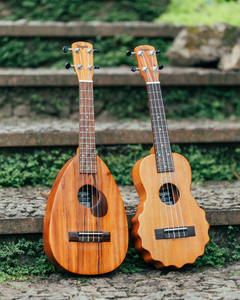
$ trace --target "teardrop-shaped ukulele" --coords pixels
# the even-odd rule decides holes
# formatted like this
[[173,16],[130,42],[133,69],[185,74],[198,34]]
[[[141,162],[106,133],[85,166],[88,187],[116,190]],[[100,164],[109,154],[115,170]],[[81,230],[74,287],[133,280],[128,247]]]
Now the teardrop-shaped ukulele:
[[67,162],[60,171],[54,183],[49,196],[45,213],[43,231],[44,248],[49,261],[59,270],[85,275],[92,275],[101,274],[112,271],[120,265],[126,255],[128,244],[128,228],[126,215],[122,199],[117,186],[110,172],[102,160],[96,155],[93,92],[93,49],[91,44],[83,42],[72,43],[72,52],[75,70],[79,80],[79,149],[78,154]]
[[[144,45],[135,48],[134,50],[140,72],[146,83],[148,95],[154,147],[150,155],[138,161],[135,165],[132,172],[133,181],[136,189],[139,195],[140,202],[137,208],[136,214],[132,220],[132,236],[134,240],[136,250],[140,252],[147,263],[153,264],[156,268],[160,268],[170,266],[175,268],[179,268],[186,264],[190,264],[194,262],[198,256],[203,255],[205,246],[209,239],[208,234],[209,224],[207,223],[204,210],[199,207],[196,201],[191,194],[191,169],[189,163],[182,155],[171,152],[170,144],[159,79],[159,69],[161,69],[157,62],[155,49],[152,46]],[[127,55],[132,54],[128,50]]]

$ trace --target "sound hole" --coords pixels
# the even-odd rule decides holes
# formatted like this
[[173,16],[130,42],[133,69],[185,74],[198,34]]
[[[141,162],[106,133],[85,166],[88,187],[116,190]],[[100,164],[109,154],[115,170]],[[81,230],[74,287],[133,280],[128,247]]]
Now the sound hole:
[[174,185],[170,183],[166,183],[160,188],[159,193],[160,200],[165,204],[168,205],[174,205],[178,201],[180,196],[178,188]]
[[98,193],[95,187],[90,185],[85,185],[81,187],[78,192],[78,199],[81,204],[86,207],[92,207],[96,205],[98,201]]

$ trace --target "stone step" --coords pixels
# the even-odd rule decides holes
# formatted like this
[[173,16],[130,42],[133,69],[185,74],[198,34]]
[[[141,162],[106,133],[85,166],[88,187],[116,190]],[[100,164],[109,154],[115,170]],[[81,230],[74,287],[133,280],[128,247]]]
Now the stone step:
[[[222,71],[215,69],[193,68],[166,67],[160,71],[160,81],[162,86],[235,86],[240,85],[240,71]],[[40,68],[36,69],[0,69],[0,87],[8,87],[12,86],[16,87],[47,87],[51,86],[60,87],[66,87],[79,85],[78,84],[77,76],[73,70]],[[134,73],[130,71],[130,67],[113,67],[109,68],[102,68],[95,71],[93,78],[94,86],[105,86],[109,87],[114,86],[144,86],[145,82],[138,72]]]
[[172,25],[160,23],[138,21],[132,22],[103,22],[99,21],[83,22],[63,22],[49,21],[45,22],[37,21],[28,21],[23,19],[16,21],[0,20],[0,36],[23,37],[37,37],[68,38],[75,38],[80,39],[88,37],[94,37],[98,36],[105,37],[111,37],[117,35],[126,35],[138,37],[145,37],[172,38],[176,36],[183,27],[180,25]]
[[[45,120],[36,121],[22,120],[20,121],[0,122],[0,147],[52,146],[78,146],[78,138],[79,125],[77,121]],[[171,143],[217,143],[240,142],[240,121],[228,121],[222,122],[206,120],[194,122],[192,121],[170,121],[168,123],[169,135]],[[150,122],[137,120],[121,123],[116,121],[110,122],[98,122],[96,119],[95,129],[96,128],[96,145],[125,144],[152,144],[152,135]]]
[[[43,192],[49,192],[50,188],[45,187],[31,188],[23,187],[22,189],[14,188],[0,189],[0,235],[11,234],[42,233],[44,213],[47,201],[39,193],[39,189]],[[207,220],[211,226],[232,225],[240,225],[240,182],[236,181],[231,183],[226,181],[222,182],[210,181],[211,182],[206,182],[202,185],[196,185],[192,186],[192,193],[201,208],[202,207],[206,212],[206,216]],[[139,201],[137,192],[133,186],[120,186],[119,189],[123,199],[128,219],[129,228],[131,228],[131,218],[135,215],[136,207]]]

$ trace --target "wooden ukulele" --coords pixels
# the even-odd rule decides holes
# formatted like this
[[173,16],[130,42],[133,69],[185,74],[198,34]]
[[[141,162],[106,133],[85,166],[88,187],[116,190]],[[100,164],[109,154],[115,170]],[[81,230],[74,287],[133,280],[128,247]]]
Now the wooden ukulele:
[[160,268],[170,266],[174,268],[179,268],[186,264],[194,263],[197,257],[204,254],[204,248],[209,240],[208,234],[209,224],[207,223],[204,210],[199,207],[196,201],[191,194],[191,169],[189,163],[182,155],[170,152],[171,150],[159,79],[159,70],[164,66],[158,66],[156,56],[161,51],[155,51],[154,47],[145,45],[134,48],[134,54],[127,50],[127,56],[135,54],[139,69],[132,67],[133,71],[139,70],[146,83],[148,95],[154,146],[151,151],[151,155],[141,159],[135,165],[132,172],[132,178],[140,199],[136,214],[132,220],[132,231],[131,235],[134,241],[136,250],[140,252],[147,263],[153,264],[156,268]]
[[[117,186],[109,170],[101,159],[96,155],[93,92],[93,54],[94,50],[91,44],[83,42],[72,43],[72,49],[64,47],[62,51],[72,50],[74,68],[77,74],[79,81],[79,150],[77,155],[69,160],[60,171],[54,183],[49,196],[45,213],[43,231],[44,248],[49,261],[59,270],[85,275],[92,275],[101,274],[112,271],[119,266],[125,257],[128,245],[128,228],[126,215],[122,199]],[[66,63],[67,68],[72,65]]]

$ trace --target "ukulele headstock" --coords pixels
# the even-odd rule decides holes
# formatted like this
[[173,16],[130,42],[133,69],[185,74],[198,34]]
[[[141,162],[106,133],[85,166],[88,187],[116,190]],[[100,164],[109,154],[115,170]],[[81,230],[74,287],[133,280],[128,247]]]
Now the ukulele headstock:
[[163,66],[158,66],[158,64],[156,56],[157,53],[160,53],[160,50],[156,51],[154,47],[152,46],[146,45],[142,45],[135,48],[133,53],[129,51],[126,52],[127,56],[131,55],[131,54],[135,54],[136,60],[137,60],[138,68],[132,68],[132,71],[139,71],[141,75],[144,79],[146,83],[149,82],[158,82],[159,80],[159,70],[163,68]]
[[73,61],[74,65],[70,65],[70,63],[66,63],[65,67],[68,69],[72,66],[74,68],[79,80],[84,81],[92,81],[93,76],[94,72],[94,69],[99,69],[99,67],[94,67],[93,64],[93,54],[94,52],[98,52],[98,50],[94,49],[93,48],[92,44],[85,42],[76,42],[72,44],[71,48],[67,48],[65,45],[63,48],[63,52],[66,53],[70,50],[72,51]]

